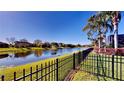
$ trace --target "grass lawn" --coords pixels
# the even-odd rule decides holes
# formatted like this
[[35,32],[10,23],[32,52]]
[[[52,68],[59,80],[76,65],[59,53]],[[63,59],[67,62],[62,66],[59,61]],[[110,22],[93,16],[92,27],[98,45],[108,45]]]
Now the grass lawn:
[[18,53],[30,51],[39,50],[46,50],[44,48],[34,47],[30,48],[0,48],[0,55],[4,54],[13,53]]
[[[112,78],[112,56],[110,55],[99,55],[91,53],[91,54],[88,55],[88,56],[85,61],[81,63],[81,70],[84,71],[92,73],[94,73],[99,76],[101,77],[101,75],[106,78],[108,77]],[[114,65],[113,63],[114,67],[113,65],[114,69],[114,80],[121,79],[121,77],[123,81],[124,79],[124,56],[114,56]]]
[[73,81],[106,81],[104,80],[110,81],[114,81],[111,79],[106,77],[98,76],[94,75],[84,71],[78,71],[74,76],[72,80]]
[[[50,61],[50,64],[53,64],[54,63],[56,58],[59,58],[59,61],[62,61],[58,63],[60,64],[59,65],[59,66],[65,64],[65,65],[60,68],[59,69],[59,80],[64,80],[65,77],[72,68],[72,63],[73,61],[72,54],[67,54],[65,55],[53,58],[48,58],[50,59],[43,60],[36,62],[31,63],[24,65],[14,67],[10,68],[8,68],[0,70],[0,76],[3,75],[5,75],[5,80],[8,81],[13,80],[13,74],[16,70],[17,76],[17,78],[22,76],[23,74],[23,70],[24,68],[26,72],[24,73],[29,74],[30,72],[30,67],[32,67],[33,72],[36,71],[36,66],[37,64],[39,68],[37,69],[40,69],[42,63],[43,67],[45,67],[45,62],[47,65]],[[55,76],[56,72],[54,71],[45,78],[42,79],[45,80],[49,78],[50,77],[49,81],[50,80],[55,80]],[[42,71],[42,74],[45,75],[46,72],[48,72],[48,68],[45,73],[45,70]],[[33,75],[33,81],[36,77],[36,74]],[[53,68],[53,65],[50,69],[51,72],[54,67]],[[28,80],[31,78],[27,77],[26,80]],[[39,72],[39,76],[41,73],[41,72]]]

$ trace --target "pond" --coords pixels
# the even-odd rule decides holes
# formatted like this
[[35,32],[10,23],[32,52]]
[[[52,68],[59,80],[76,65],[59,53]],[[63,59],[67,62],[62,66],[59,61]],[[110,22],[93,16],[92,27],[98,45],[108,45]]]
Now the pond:
[[0,55],[0,69],[8,67],[12,67],[25,64],[40,61],[38,60],[42,60],[45,59],[59,56],[70,53],[75,52],[80,50],[84,50],[84,48],[63,48],[65,49],[51,50],[46,50],[42,51],[40,50],[34,51],[30,51],[21,53],[17,53],[13,54],[13,53],[8,54]]

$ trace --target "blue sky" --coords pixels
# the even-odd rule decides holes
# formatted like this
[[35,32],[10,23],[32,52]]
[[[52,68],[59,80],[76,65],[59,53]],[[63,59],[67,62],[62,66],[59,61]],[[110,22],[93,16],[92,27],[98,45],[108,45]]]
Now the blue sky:
[[[46,41],[51,42],[56,41],[54,42],[59,42],[76,44],[80,43],[81,44],[87,44],[90,42],[87,38],[87,37],[86,33],[82,32],[82,28],[87,24],[87,20],[91,15],[95,13],[96,12],[86,12],[88,11],[82,12],[75,11],[71,12],[60,12],[56,11],[52,12],[39,12],[34,11],[30,12],[0,12],[0,41],[2,41],[6,42],[6,38],[9,37],[15,37],[17,41],[18,40],[24,38],[25,38],[29,41],[32,42],[36,39],[40,39],[44,42]],[[123,33],[123,28],[124,24],[123,17],[119,28],[119,33]]]

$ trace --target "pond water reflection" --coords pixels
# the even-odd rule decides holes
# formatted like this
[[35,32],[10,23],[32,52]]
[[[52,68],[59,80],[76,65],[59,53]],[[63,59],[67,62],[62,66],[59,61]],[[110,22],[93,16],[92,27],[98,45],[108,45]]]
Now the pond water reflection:
[[3,68],[16,66],[25,64],[38,61],[39,60],[41,60],[53,57],[59,56],[64,54],[71,53],[76,51],[83,50],[83,48],[64,48],[66,49],[51,50],[47,50],[43,51],[39,50],[35,51],[31,51],[20,53],[14,53],[16,54],[12,53],[8,54],[0,55],[0,69]]

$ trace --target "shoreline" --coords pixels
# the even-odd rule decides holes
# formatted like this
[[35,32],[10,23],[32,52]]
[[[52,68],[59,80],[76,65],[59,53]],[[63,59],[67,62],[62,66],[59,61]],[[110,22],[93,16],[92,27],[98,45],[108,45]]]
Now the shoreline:
[[[12,53],[19,53],[31,51],[42,50],[42,51],[47,50],[55,50],[67,48],[71,48],[70,47],[66,47],[52,48],[42,48],[36,47],[33,47],[29,48],[0,48],[0,55],[2,55]],[[75,47],[73,48],[77,48],[79,47]],[[82,48],[84,47],[80,47],[78,48]]]
[[13,73],[16,71],[17,74],[18,72],[17,77],[23,76],[22,75],[22,70],[25,69],[27,74],[28,72],[29,74],[30,69],[29,71],[30,67],[32,67],[34,72],[35,70],[36,65],[41,66],[41,63],[44,67],[46,62],[47,65],[49,61],[50,63],[53,62],[55,62],[53,61],[57,59],[55,58],[63,59],[72,55],[74,53],[68,53],[70,54],[66,54],[59,56],[55,57],[42,60],[41,60],[34,62],[26,64],[13,67],[1,69],[0,72],[0,76],[3,75],[7,76],[6,77],[7,82],[9,79],[9,81],[13,79]]

